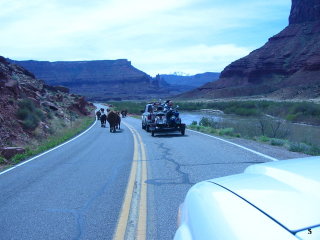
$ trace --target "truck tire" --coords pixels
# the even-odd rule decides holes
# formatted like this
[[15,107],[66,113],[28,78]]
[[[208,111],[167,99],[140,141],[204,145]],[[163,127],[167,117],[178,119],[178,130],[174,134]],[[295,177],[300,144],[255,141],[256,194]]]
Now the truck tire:
[[155,136],[155,132],[153,131],[151,131],[152,138],[153,137]]
[[149,125],[146,125],[146,131],[149,132],[150,132],[150,130]]
[[185,134],[185,127],[184,125],[181,129],[181,135],[184,136]]

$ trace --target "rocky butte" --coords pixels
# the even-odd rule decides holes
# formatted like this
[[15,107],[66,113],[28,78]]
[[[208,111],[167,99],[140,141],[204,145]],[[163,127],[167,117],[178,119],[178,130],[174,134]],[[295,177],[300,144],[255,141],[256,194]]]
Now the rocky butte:
[[132,66],[130,61],[123,59],[117,60],[106,60],[84,61],[60,61],[56,62],[40,61],[17,61],[9,60],[12,62],[20,65],[32,72],[38,78],[44,80],[47,84],[67,86],[71,92],[83,95],[89,99],[98,101],[105,100],[136,99],[161,95],[168,95],[169,91],[158,83],[156,79],[153,79],[148,75]]
[[267,43],[262,47],[252,52],[247,56],[232,63],[223,70],[220,76],[219,80],[204,85],[179,97],[184,98],[222,98],[252,96],[266,96],[281,99],[315,99],[320,97],[320,0],[292,0],[292,5],[289,20],[289,25],[279,33],[269,39]]

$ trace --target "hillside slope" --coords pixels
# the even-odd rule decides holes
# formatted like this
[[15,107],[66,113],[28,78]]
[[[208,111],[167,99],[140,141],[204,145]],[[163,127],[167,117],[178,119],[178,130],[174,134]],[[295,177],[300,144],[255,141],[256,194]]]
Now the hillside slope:
[[54,132],[57,123],[68,124],[76,118],[80,116],[89,115],[93,106],[85,100],[82,96],[70,94],[68,89],[64,87],[55,87],[47,85],[43,81],[36,79],[32,73],[17,65],[8,63],[6,59],[0,56],[0,143],[0,147],[11,146],[19,146],[31,143],[33,139],[42,139]]
[[265,96],[283,99],[312,99],[320,97],[320,4],[320,0],[292,0],[292,6],[288,26],[278,34],[270,38],[264,46],[252,52],[247,56],[232,63],[223,70],[218,81],[212,82],[180,96],[182,98],[221,98],[251,96]]

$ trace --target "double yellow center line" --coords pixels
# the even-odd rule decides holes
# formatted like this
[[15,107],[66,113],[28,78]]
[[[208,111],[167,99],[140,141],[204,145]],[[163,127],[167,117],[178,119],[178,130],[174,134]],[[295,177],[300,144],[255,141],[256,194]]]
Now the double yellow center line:
[[142,240],[146,239],[147,206],[147,186],[146,182],[147,178],[146,151],[140,135],[132,126],[127,123],[123,123],[126,125],[133,135],[134,143],[134,149],[133,160],[129,180],[126,191],[117,226],[116,231],[114,235],[114,240],[133,239],[137,239]]

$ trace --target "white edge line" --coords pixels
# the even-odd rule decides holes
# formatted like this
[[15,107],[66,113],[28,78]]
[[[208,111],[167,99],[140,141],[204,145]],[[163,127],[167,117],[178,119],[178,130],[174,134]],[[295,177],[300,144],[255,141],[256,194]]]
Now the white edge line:
[[83,132],[69,140],[68,141],[61,144],[40,154],[33,157],[32,158],[25,161],[6,170],[2,172],[0,172],[0,176],[1,175],[14,169],[25,164],[42,156],[56,149],[61,147],[66,144],[78,138],[84,134],[88,131],[96,124],[97,120],[97,118],[94,123],[87,129]]
[[277,159],[272,157],[256,151],[243,146],[226,140],[216,137],[211,135],[196,131],[188,129],[186,130],[190,131],[207,136],[213,138],[214,138],[221,141],[228,143],[243,149],[258,155],[265,158],[269,159],[273,161],[280,161]]

